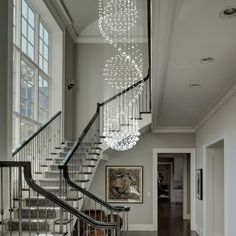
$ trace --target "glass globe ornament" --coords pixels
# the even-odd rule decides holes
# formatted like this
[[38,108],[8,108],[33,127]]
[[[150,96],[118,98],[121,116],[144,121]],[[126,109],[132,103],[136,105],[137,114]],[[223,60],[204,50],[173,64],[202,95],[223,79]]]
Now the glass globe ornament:
[[139,139],[140,134],[139,131],[133,132],[134,131],[126,132],[120,131],[118,132],[110,133],[105,139],[105,140],[109,147],[110,147],[115,150],[120,151],[125,151],[133,148],[137,143]]

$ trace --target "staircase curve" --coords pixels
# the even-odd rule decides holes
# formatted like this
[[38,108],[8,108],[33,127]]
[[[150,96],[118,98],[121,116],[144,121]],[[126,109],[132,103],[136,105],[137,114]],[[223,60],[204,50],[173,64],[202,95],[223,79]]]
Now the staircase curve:
[[[46,123],[36,131],[18,148],[12,153],[13,161],[4,162],[0,160],[0,232],[4,235],[76,235],[80,236],[119,235],[128,235],[128,219],[129,207],[113,206],[89,192],[89,187],[97,168],[98,164],[102,157],[103,151],[107,149],[103,141],[104,138],[101,133],[103,129],[103,117],[105,105],[126,95],[132,92],[141,82],[140,81],[100,104],[97,104],[97,110],[78,139],[74,143],[62,140],[62,113],[58,112]],[[151,0],[147,0],[148,6],[148,38],[149,66],[148,75],[143,79],[144,85],[143,93],[139,98],[139,116],[130,118],[144,123],[141,127],[145,126],[150,122],[150,118],[144,119],[145,115],[150,116],[151,110],[151,80],[150,76],[151,66],[151,20],[150,18]]]

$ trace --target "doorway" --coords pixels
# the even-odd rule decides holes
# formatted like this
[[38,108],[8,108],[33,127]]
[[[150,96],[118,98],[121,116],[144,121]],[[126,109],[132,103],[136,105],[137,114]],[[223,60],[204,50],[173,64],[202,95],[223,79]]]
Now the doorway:
[[224,140],[221,140],[211,145],[206,147],[205,170],[205,234],[210,236],[214,235],[223,236],[224,234],[224,230],[225,226],[224,221],[224,191],[224,165],[225,167],[224,158]]
[[[178,228],[181,230],[184,228],[190,233],[190,196],[190,155],[187,153],[159,153],[157,157],[158,159],[158,177],[158,217],[159,225],[158,230],[161,235],[171,228],[175,229]],[[168,225],[165,223],[168,222]]]
[[[168,206],[170,212],[166,211],[169,215],[173,209],[173,207],[176,208],[178,217],[181,217],[181,221],[183,221],[184,213],[183,206],[180,204],[172,204],[176,197],[179,202],[186,200],[185,198],[189,197],[190,200],[188,205],[189,209],[189,213],[188,217],[191,231],[196,231],[195,222],[195,201],[190,201],[195,198],[195,148],[161,148],[159,149],[153,149],[153,207],[153,224],[154,230],[158,230],[159,219],[158,214],[158,174],[158,157],[161,153],[162,157],[167,154],[167,155],[174,154],[179,155],[184,154],[189,156],[190,161],[186,164],[182,163],[183,167],[189,165],[189,172],[184,175],[182,174],[182,181],[177,180],[175,184],[172,184],[172,193],[173,193],[175,187],[176,189],[176,196],[173,196],[167,200],[165,199],[162,206],[164,207]],[[189,187],[189,194],[184,193],[183,189],[185,185]],[[183,179],[189,174],[188,180],[189,178],[189,183],[184,182]],[[172,176],[174,169],[174,161],[173,165]],[[175,195],[170,193],[168,196]],[[182,194],[180,193],[182,187]]]

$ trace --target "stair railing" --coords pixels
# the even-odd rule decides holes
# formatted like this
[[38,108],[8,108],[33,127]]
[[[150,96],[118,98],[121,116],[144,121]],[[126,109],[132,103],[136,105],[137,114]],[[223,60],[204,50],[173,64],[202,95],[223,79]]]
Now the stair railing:
[[55,152],[55,148],[61,146],[62,138],[62,121],[61,123],[62,116],[61,111],[54,115],[51,119],[44,124],[38,129],[25,141],[12,153],[13,161],[29,161],[32,163],[32,167],[33,179],[37,181],[41,178],[51,159],[51,153]]
[[[99,160],[101,148],[100,147],[102,137],[101,132],[102,126],[100,120],[103,120],[103,110],[106,105],[111,102],[119,102],[123,96],[127,96],[128,93],[133,93],[133,90],[141,83],[139,82],[117,95],[101,104],[97,104],[97,110],[77,141],[73,145],[62,162],[59,166],[60,172],[60,193],[66,196],[66,199],[72,199],[75,201],[69,201],[68,204],[83,211],[88,215],[96,219],[115,223],[117,227],[117,235],[126,235],[128,232],[128,214],[131,208],[127,207],[122,207],[112,206],[103,200],[97,197],[85,189],[91,179],[91,175],[93,174]],[[144,80],[144,90],[148,93],[143,93],[140,97],[138,115],[142,112],[146,113],[150,111],[149,100],[150,102],[149,85],[149,75]],[[80,220],[75,224],[78,228],[82,227],[83,222]],[[132,118],[138,120],[142,118],[138,116]]]
[[[128,97],[133,97],[135,93],[134,93],[143,81],[144,84],[142,93],[136,101],[137,109],[136,113],[138,115],[130,118],[132,119],[142,120],[141,113],[151,113],[151,80],[150,76],[151,66],[151,27],[150,0],[147,0],[148,14],[148,42],[149,66],[148,75],[143,80],[138,82],[100,104],[98,102],[96,111],[92,118],[87,125],[82,133],[59,166],[60,172],[60,179],[65,181],[60,181],[61,192],[65,193],[68,196],[76,196],[79,200],[75,205],[76,208],[84,210],[87,214],[95,218],[97,217],[97,210],[100,209],[99,214],[102,214],[99,219],[104,221],[102,215],[109,215],[108,220],[117,224],[117,235],[128,235],[128,214],[130,210],[129,207],[115,207],[100,199],[86,190],[86,181],[90,181],[89,177],[97,166],[96,164],[99,160],[101,139],[105,138],[101,131],[103,130],[105,117],[104,116],[104,111],[109,104],[118,105]],[[126,124],[119,124],[118,129],[122,127],[122,125],[130,125],[129,122]]]
[[[0,227],[1,236],[6,232],[7,235],[15,235],[18,231],[18,235],[72,235],[76,232],[78,236],[94,236],[104,235],[105,230],[107,235],[113,236],[117,235],[117,225],[106,221],[91,217],[87,214],[78,210],[53,194],[45,190],[34,182],[36,181],[32,177],[31,162],[0,161]],[[75,230],[73,219],[79,219],[82,224],[78,224],[78,231]]]

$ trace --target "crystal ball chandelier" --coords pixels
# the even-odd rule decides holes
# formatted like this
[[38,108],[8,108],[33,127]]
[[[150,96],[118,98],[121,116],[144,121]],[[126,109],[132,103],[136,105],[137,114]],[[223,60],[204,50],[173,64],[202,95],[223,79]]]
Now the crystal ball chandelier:
[[139,21],[139,13],[136,6],[136,0],[99,0],[99,17],[98,24],[99,30],[102,36],[108,44],[106,57],[107,57],[106,63],[103,70],[103,75],[105,83],[104,87],[108,98],[109,98],[130,87],[139,82],[139,84],[127,92],[118,97],[113,101],[105,105],[104,112],[104,128],[103,135],[108,146],[115,150],[122,151],[128,150],[135,146],[140,137],[139,128],[139,124],[136,118],[139,117],[139,97],[142,93],[144,84],[143,79],[143,56],[139,44],[135,42],[135,35],[140,22]]

